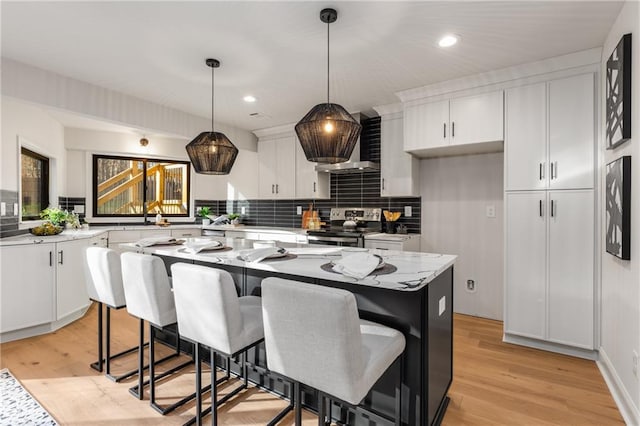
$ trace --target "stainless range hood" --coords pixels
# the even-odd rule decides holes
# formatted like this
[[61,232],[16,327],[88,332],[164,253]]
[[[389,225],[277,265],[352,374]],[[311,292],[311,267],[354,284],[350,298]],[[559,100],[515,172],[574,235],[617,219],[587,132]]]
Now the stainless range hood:
[[370,161],[350,161],[346,162],[333,164],[317,164],[314,169],[318,172],[325,172],[337,174],[343,174],[363,172],[367,172],[376,171],[380,170],[380,164]]

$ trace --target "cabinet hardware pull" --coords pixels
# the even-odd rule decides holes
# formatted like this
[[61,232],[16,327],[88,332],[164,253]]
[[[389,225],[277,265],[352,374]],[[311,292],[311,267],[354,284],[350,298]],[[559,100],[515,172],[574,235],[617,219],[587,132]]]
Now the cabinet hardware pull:
[[455,122],[452,122],[451,125],[452,126],[451,135],[453,137],[455,137]]
[[63,250],[62,250],[58,252],[59,254],[60,259],[58,263],[62,265],[63,265],[64,260],[63,259]]
[[276,194],[280,193],[279,192],[279,184],[276,184],[275,186],[276,190]]
[[554,200],[551,200],[551,217],[554,217],[555,215],[555,211],[554,207],[555,203]]
[[551,162],[550,165],[550,179],[553,180],[554,178],[554,162]]
[[443,123],[443,137],[446,138],[446,123]]
[[385,187],[385,180],[383,177],[382,182],[382,188],[384,191]]
[[543,201],[541,200],[539,200],[539,216],[542,217],[543,217]]
[[315,194],[316,190],[316,182],[313,182],[313,191]]
[[53,266],[52,255],[52,251],[49,251],[49,262],[51,268]]
[[276,185],[272,184],[272,194],[275,193],[275,186]]
[[390,250],[388,248],[376,247],[377,250]]
[[543,178],[543,163],[539,163],[539,180],[542,180]]

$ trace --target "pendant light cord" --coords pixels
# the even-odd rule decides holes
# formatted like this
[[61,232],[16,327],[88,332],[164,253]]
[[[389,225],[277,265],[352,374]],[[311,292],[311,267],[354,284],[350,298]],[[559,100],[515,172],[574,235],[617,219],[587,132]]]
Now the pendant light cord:
[[211,114],[212,118],[211,119],[211,133],[215,132],[214,131],[214,92],[215,88],[214,81],[214,71],[215,71],[214,67],[211,67],[212,71],[212,89],[211,108]]
[[328,105],[330,103],[329,98],[330,100],[329,92],[330,68],[330,24],[331,23],[327,22],[327,103]]

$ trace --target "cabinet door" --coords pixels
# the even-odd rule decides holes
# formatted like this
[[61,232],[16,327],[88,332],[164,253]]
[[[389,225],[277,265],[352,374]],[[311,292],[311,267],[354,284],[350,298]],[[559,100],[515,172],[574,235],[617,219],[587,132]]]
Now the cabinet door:
[[277,140],[262,140],[258,142],[258,156],[259,190],[259,197],[262,199],[271,199],[275,197],[276,172],[277,144]]
[[449,144],[449,100],[437,102],[415,105],[405,107],[404,112],[404,151],[410,151],[444,146]]
[[510,190],[520,190],[543,189],[547,187],[548,167],[546,148],[546,83],[536,84],[513,88],[506,91],[505,160],[505,189]]
[[285,199],[291,199],[295,198],[296,160],[296,153],[295,146],[296,140],[295,136],[291,136],[277,139],[276,180],[276,198]]
[[549,191],[549,201],[554,203],[549,219],[549,295],[548,300],[549,340],[559,343],[593,350],[594,336],[594,195],[592,190],[584,191]]
[[498,141],[504,140],[503,123],[503,92],[499,91],[480,95],[452,99],[450,102],[450,116],[451,136],[450,141],[451,145],[457,145],[475,143]]
[[31,245],[10,246],[0,247],[1,282],[0,315],[0,332],[6,332],[51,322],[55,319],[55,267],[54,260],[55,244],[35,244]]
[[295,183],[296,189],[295,198],[302,199],[308,198],[319,199],[326,199],[330,198],[329,181],[330,183],[330,174],[325,172],[316,172],[315,167],[317,163],[311,162],[307,160],[303,150],[297,138],[295,145],[296,152],[296,176]]
[[506,291],[505,304],[505,331],[514,334],[541,339],[545,338],[546,274],[546,193],[542,191],[521,193],[509,193],[505,194],[506,210],[506,268],[505,287]]
[[202,231],[201,228],[181,228],[179,229],[172,229],[171,232],[171,236],[179,239],[200,237],[202,235]]
[[373,240],[365,239],[364,243],[364,247],[366,248],[382,250],[388,250],[403,251],[403,243],[400,241],[393,241]]
[[381,196],[413,196],[417,195],[418,169],[419,167],[417,159],[403,151],[403,120],[400,116],[399,118],[387,119],[383,118],[381,122]]
[[550,176],[549,187],[553,189],[592,189],[594,185],[594,157],[595,153],[594,132],[594,74],[584,74],[552,81],[549,84],[549,160],[554,172]]
[[84,239],[56,243],[56,299],[57,311],[56,315],[58,320],[87,307],[89,303],[89,297],[86,289],[85,264],[85,251],[89,244],[89,240]]

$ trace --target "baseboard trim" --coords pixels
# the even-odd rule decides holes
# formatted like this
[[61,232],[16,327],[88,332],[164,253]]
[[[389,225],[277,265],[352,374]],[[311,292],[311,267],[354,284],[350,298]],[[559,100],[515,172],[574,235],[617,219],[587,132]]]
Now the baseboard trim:
[[625,388],[610,359],[602,347],[599,350],[599,359],[596,363],[623,418],[627,425],[640,425],[640,409],[634,404],[633,400]]
[[598,360],[598,352],[594,350],[582,349],[551,342],[548,342],[522,336],[505,333],[503,335],[503,342],[508,343],[515,344],[541,350],[558,353],[571,356],[592,360]]

